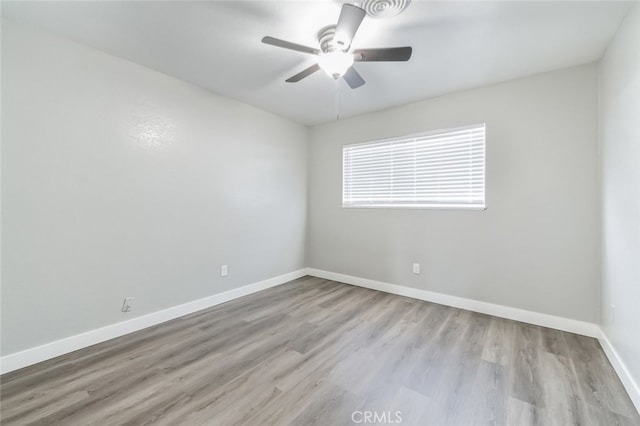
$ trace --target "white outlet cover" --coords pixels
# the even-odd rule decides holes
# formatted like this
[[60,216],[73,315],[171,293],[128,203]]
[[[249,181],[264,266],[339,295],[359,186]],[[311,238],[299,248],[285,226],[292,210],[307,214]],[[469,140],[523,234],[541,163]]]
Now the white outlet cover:
[[134,299],[133,297],[126,297],[123,302],[122,307],[122,312],[130,312],[132,308],[132,303]]

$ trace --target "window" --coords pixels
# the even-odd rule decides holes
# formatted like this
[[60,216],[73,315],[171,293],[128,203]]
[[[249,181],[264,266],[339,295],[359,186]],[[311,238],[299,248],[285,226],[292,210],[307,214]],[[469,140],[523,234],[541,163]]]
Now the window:
[[347,145],[343,146],[343,207],[453,208],[478,209],[485,209],[485,124],[444,130],[378,141]]

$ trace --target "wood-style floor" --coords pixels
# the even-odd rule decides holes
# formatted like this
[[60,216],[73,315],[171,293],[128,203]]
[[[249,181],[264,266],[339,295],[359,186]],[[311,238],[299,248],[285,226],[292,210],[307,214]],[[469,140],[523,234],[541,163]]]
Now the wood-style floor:
[[581,336],[310,277],[305,278],[2,376],[1,381],[1,424],[130,425],[160,424],[259,425],[347,425],[367,419],[405,425],[617,425],[639,425],[640,418],[596,340]]

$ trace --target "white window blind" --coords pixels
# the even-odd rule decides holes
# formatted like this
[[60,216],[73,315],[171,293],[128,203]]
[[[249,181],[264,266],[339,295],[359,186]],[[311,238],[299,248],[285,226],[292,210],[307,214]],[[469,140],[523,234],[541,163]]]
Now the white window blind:
[[485,124],[477,125],[379,141],[347,145],[343,146],[343,207],[409,207],[485,209]]

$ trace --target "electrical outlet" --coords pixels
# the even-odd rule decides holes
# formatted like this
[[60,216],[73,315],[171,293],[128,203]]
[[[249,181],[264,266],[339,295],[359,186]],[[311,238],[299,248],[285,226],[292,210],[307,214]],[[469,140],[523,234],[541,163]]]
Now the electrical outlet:
[[228,275],[228,266],[226,265],[222,265],[220,271],[222,277],[224,277]]
[[122,312],[130,312],[132,308],[132,303],[134,299],[133,297],[126,297],[123,302],[122,307]]
[[413,267],[412,270],[414,274],[420,274],[420,264],[418,263],[413,263]]

